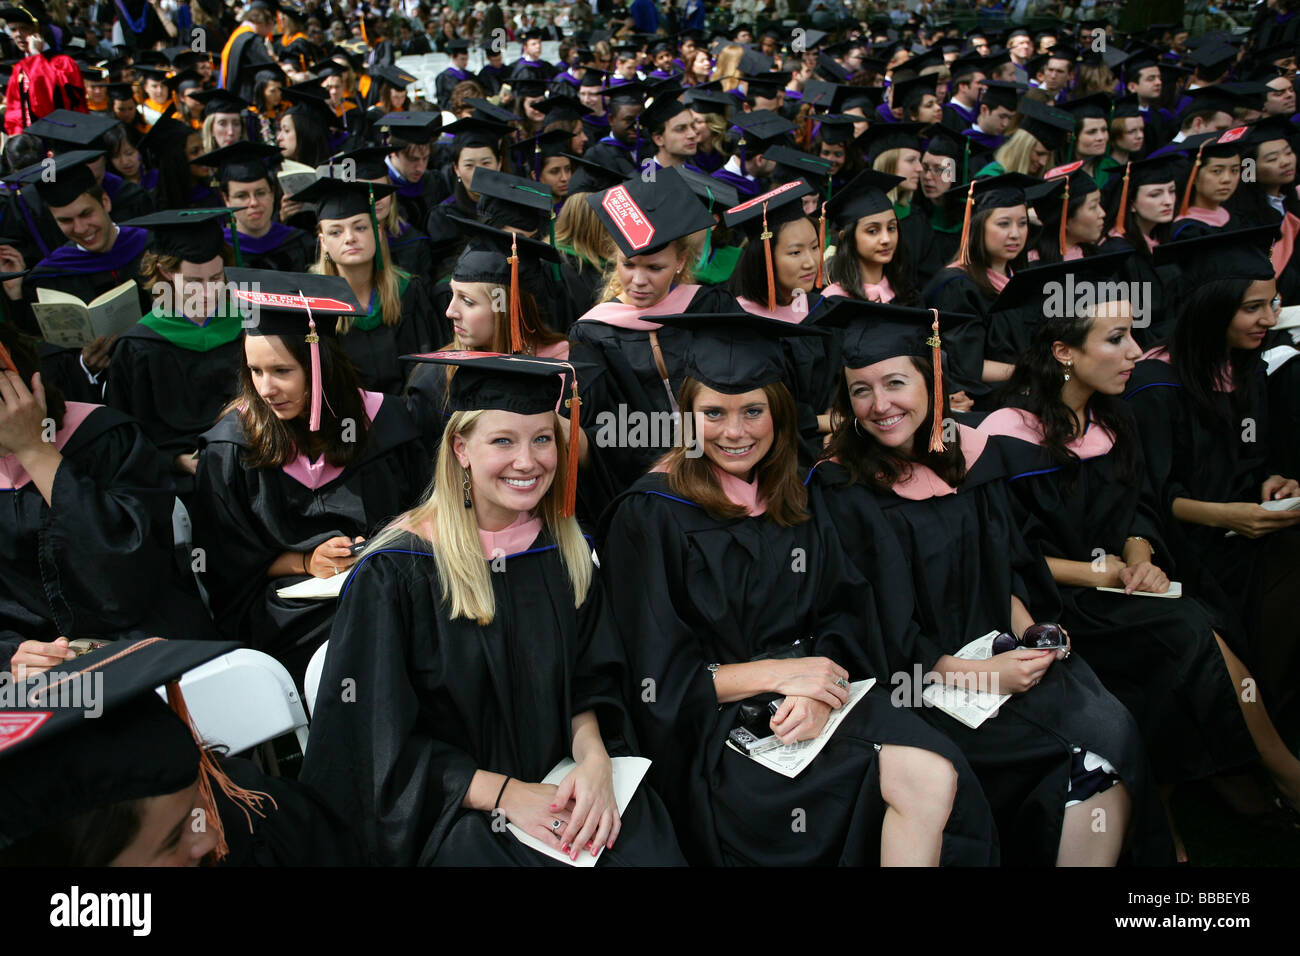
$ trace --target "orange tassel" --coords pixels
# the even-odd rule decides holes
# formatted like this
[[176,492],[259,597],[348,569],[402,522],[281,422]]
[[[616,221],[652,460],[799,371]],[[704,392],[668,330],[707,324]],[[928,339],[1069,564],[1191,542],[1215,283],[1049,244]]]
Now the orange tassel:
[[199,776],[199,788],[201,796],[208,809],[208,818],[206,824],[214,830],[218,841],[213,855],[218,862],[229,854],[229,848],[214,797],[213,786],[214,782],[227,797],[239,807],[248,821],[249,833],[253,833],[253,824],[250,810],[262,817],[266,816],[260,808],[263,798],[269,800],[273,808],[279,809],[276,801],[268,793],[247,790],[235,784],[222,770],[205,747],[200,734],[189,712],[177,680],[167,683],[167,699],[170,707],[191,731],[198,746],[200,755]]
[[512,248],[511,255],[508,260],[510,264],[509,315],[510,329],[510,351],[515,354],[523,350],[521,322],[521,310],[519,292],[517,240],[517,234],[512,233]]
[[825,286],[825,280],[824,266],[826,239],[826,210],[827,202],[822,202],[818,234],[818,264],[817,285],[819,289]]
[[2,343],[0,346],[0,363],[7,369],[17,374],[21,375],[9,352]]
[[1067,226],[1069,199],[1069,181],[1068,174],[1065,180],[1064,195],[1062,207],[1058,238],[1060,255],[1064,261],[1067,248]]
[[1195,187],[1195,183],[1201,163],[1202,155],[1204,144],[1198,149],[1195,161],[1188,179],[1177,218],[1182,218],[1187,216],[1189,209],[1191,196]]
[[933,317],[932,335],[926,340],[932,351],[934,387],[933,392],[932,432],[929,445],[930,452],[944,452],[946,447],[942,439],[944,400],[944,385],[942,373],[942,359],[938,310],[930,309]]
[[765,261],[767,278],[768,306],[768,311],[774,311],[776,307],[776,296],[774,270],[771,245],[772,233],[768,228],[767,217],[767,202],[765,201],[762,208],[762,216],[763,230],[761,234],[761,238],[764,244]]
[[1117,233],[1122,236],[1125,234],[1125,225],[1127,210],[1127,203],[1129,188],[1131,163],[1125,165],[1125,172],[1124,176],[1120,202],[1114,228]]
[[370,45],[365,24],[365,18],[364,14],[360,18],[360,30],[363,41],[368,45]]
[[975,183],[973,181],[968,188],[968,194],[965,204],[960,244],[957,263],[959,267],[964,267],[970,264],[969,251],[969,234],[973,205],[973,191]]
[[564,492],[563,517],[572,517],[576,510],[576,489],[579,466],[579,455],[581,438],[580,427],[580,412],[581,400],[578,394],[576,371],[573,371],[571,390],[571,397],[564,402],[570,413],[569,443],[567,459],[567,469]]

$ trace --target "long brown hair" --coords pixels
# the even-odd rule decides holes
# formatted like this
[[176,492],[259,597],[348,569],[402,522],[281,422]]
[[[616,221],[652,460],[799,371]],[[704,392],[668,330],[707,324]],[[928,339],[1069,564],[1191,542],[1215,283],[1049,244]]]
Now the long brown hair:
[[[987,273],[992,264],[985,238],[985,229],[987,221],[1002,207],[991,207],[975,213],[971,218],[968,242],[968,265],[960,267],[987,299],[991,301],[997,298],[998,293],[988,278]],[[1008,269],[1014,271],[1026,262],[1029,245],[1027,242],[1016,258],[1007,264]]]
[[[332,339],[322,336],[320,344],[321,373],[324,386],[320,432],[309,432],[306,415],[288,422],[280,420],[257,392],[243,350],[238,373],[239,390],[236,396],[222,411],[222,417],[232,411],[238,413],[249,448],[243,460],[249,468],[280,468],[303,452],[311,456],[323,455],[331,465],[346,467],[359,459],[365,447],[369,424],[356,372],[346,355]],[[304,370],[307,383],[307,399],[317,384],[311,378],[310,350],[302,336],[280,336],[281,340]]]
[[[782,382],[775,382],[762,387],[774,424],[774,441],[767,454],[755,468],[759,494],[766,504],[765,516],[780,526],[789,527],[808,520],[807,492],[799,478],[797,464],[797,412],[793,396]],[[687,457],[685,443],[674,448],[661,460],[666,467],[669,486],[675,493],[697,504],[713,517],[724,520],[744,517],[747,511],[727,498],[708,456]],[[687,376],[679,392],[679,406],[683,416],[692,415],[703,386],[696,380]]]
[[[887,449],[868,434],[861,431],[853,410],[845,374],[841,370],[831,409],[832,434],[826,448],[826,457],[833,458],[847,470],[851,483],[865,486],[879,493],[889,493],[894,484],[909,473],[912,463],[927,466],[942,480],[955,487],[963,481],[966,475],[965,459],[958,440],[947,442],[945,452],[932,452],[928,450],[933,428],[933,401],[934,379],[931,359],[909,355],[910,364],[924,377],[926,393],[929,397],[923,422],[913,437],[913,448],[924,450],[910,459],[904,459],[891,449]],[[944,394],[943,417],[945,421],[952,419],[948,396]]]
[[[566,341],[566,336],[552,330],[542,318],[534,297],[526,290],[520,289],[519,294],[522,342],[522,353],[536,356],[540,348]],[[493,337],[486,351],[501,353],[511,353],[509,311],[493,309],[494,328]],[[484,282],[470,284],[480,286],[487,291],[489,302],[508,302],[508,286]],[[444,405],[450,398],[450,382],[458,367],[450,364],[445,371],[447,388],[444,393]],[[466,346],[454,339],[442,347],[444,351],[462,350]]]

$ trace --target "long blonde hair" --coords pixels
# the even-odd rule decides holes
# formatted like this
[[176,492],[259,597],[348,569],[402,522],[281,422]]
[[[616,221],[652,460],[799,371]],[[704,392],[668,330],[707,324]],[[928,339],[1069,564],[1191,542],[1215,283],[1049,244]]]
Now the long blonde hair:
[[[469,439],[483,411],[454,411],[448,422],[441,440],[433,480],[419,504],[394,520],[368,543],[366,554],[388,547],[412,531],[433,556],[441,584],[441,599],[450,606],[450,619],[465,618],[485,627],[493,622],[496,611],[490,560],[485,559],[474,508],[464,508],[462,488],[468,476],[452,449],[454,436]],[[551,484],[537,508],[559,551],[573,590],[575,608],[585,602],[593,578],[591,550],[574,518],[562,516],[567,464],[566,446],[557,414],[554,421],[558,464]]]
[[587,192],[578,192],[567,196],[555,222],[555,241],[557,246],[572,249],[576,254],[576,268],[580,273],[584,267],[591,267],[603,271],[616,254],[616,246],[593,209],[586,201]]
[[[1000,164],[1007,173],[1029,174],[1033,151],[1042,145],[1032,134],[1023,129],[1017,129],[995,153],[995,161]],[[1047,163],[1051,164],[1051,157]]]
[[713,70],[710,76],[710,81],[721,80],[723,92],[730,92],[738,87],[742,73],[740,69],[740,62],[745,52],[745,48],[738,44],[732,44],[724,47],[719,53]]
[[[398,278],[410,278],[409,274],[394,265],[389,250],[386,228],[380,227],[377,253],[372,260],[371,282],[379,297],[383,325],[396,325],[401,319],[401,289]],[[320,249],[318,260],[311,270],[314,274],[334,276],[341,275],[337,265],[327,254],[323,243],[319,243]],[[337,321],[337,332],[341,335],[351,330],[354,321],[349,317],[341,315]],[[380,252],[387,267],[380,271],[379,266]],[[391,208],[396,209],[395,201]]]
[[[896,175],[901,149],[911,147],[902,147],[884,151],[874,159],[872,166],[873,170],[891,175]],[[898,203],[904,205],[910,204],[914,191],[906,189],[903,185],[899,184],[887,194],[891,202]]]
[[[695,280],[695,267],[700,257],[705,229],[689,236],[677,239],[668,245],[680,256],[685,256],[685,263],[674,284],[692,284]],[[607,302],[623,294],[624,290],[618,275],[617,268],[618,253],[616,249],[606,272],[599,297],[600,302]]]

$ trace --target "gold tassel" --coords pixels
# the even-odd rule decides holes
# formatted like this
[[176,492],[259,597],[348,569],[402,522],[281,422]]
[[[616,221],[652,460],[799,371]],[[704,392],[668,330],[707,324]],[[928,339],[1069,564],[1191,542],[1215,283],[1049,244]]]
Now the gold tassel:
[[818,262],[817,285],[819,289],[825,286],[824,257],[826,241],[826,210],[827,202],[822,202],[818,233]]

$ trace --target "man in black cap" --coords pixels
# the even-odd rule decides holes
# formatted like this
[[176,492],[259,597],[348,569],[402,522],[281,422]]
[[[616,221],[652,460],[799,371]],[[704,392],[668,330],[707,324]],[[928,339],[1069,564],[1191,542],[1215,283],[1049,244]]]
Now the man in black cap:
[[[1015,84],[992,81],[986,81],[979,105],[975,123],[961,133],[972,140],[973,144],[985,153],[992,154],[1001,146],[1005,139],[1006,131],[1016,113],[1019,90]],[[972,170],[980,168],[972,159]]]
[[485,31],[485,38],[482,45],[486,63],[476,76],[488,96],[495,96],[499,93],[509,74],[509,67],[503,63],[503,52],[504,40],[500,37],[492,36]]
[[544,79],[549,79],[555,71],[551,64],[541,58],[543,37],[540,29],[535,28],[525,31],[522,37],[522,56],[509,65],[509,75],[513,78],[517,76],[521,70],[531,70],[540,75]]
[[305,272],[315,257],[315,239],[309,233],[278,222],[275,215],[276,195],[276,177],[269,164],[280,156],[277,148],[271,145],[241,141],[199,157],[198,163],[216,169],[223,205],[234,210],[236,233],[232,235],[230,222],[223,223],[226,241],[239,246],[244,266],[293,272]]
[[[111,116],[95,113],[82,113],[71,110],[57,110],[26,128],[26,133],[40,136],[54,153],[78,150],[107,151],[106,133],[118,125]],[[89,162],[89,166],[97,182],[112,201],[114,222],[122,222],[152,212],[154,207],[152,195],[139,184],[124,181],[120,176],[107,170],[107,159],[102,156]]]
[[645,111],[642,124],[655,149],[653,160],[656,168],[663,168],[682,166],[692,166],[698,147],[698,139],[692,111],[680,98],[681,90],[673,90],[656,97]]
[[430,112],[400,112],[388,114],[381,118],[377,130],[381,133],[387,133],[389,153],[387,163],[389,179],[397,188],[397,200],[402,218],[411,223],[425,223],[432,208],[444,199],[448,192],[445,180],[428,169],[433,143],[441,129],[441,115]]
[[978,118],[979,102],[981,85],[987,77],[982,68],[982,61],[979,57],[966,56],[954,61],[950,73],[949,99],[943,106],[942,125],[958,133],[975,125]]
[[602,90],[609,98],[608,102],[609,134],[590,147],[585,154],[588,160],[616,170],[625,177],[635,175],[640,170],[640,117],[643,110],[643,101],[649,88],[640,81]]
[[457,84],[475,78],[467,69],[469,41],[460,37],[450,40],[446,47],[450,58],[450,65],[435,78],[435,96],[438,106],[445,111],[449,109],[452,91]]

